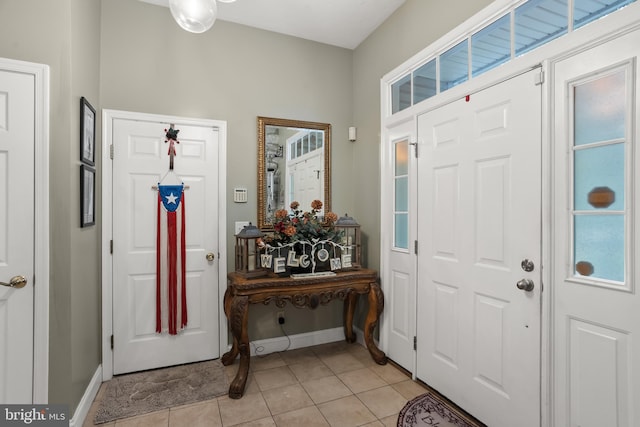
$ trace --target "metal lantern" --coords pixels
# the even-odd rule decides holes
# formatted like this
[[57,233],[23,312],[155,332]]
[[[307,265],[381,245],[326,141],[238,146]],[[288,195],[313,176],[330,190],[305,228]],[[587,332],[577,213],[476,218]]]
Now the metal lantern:
[[235,257],[235,272],[246,278],[253,278],[263,276],[267,274],[267,270],[260,267],[260,254],[258,244],[258,239],[262,238],[264,235],[257,227],[249,223],[249,225],[244,227],[236,236]]
[[354,218],[345,214],[344,216],[339,218],[335,225],[336,231],[342,231],[341,245],[346,246],[342,253],[342,264],[344,268],[361,268],[361,233],[360,226]]

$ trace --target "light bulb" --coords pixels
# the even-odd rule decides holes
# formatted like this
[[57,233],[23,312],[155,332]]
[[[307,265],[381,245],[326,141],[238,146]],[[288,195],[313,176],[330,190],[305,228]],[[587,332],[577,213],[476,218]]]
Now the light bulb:
[[187,31],[194,33],[202,33],[211,28],[214,23],[217,16],[217,5],[215,0],[169,0],[170,12],[180,27]]

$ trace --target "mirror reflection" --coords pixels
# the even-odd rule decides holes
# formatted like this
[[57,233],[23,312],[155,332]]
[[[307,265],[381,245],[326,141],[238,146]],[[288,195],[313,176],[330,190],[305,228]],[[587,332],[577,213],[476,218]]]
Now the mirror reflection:
[[292,201],[298,201],[302,210],[309,210],[313,200],[322,200],[323,208],[319,213],[319,217],[330,210],[330,124],[264,117],[258,117],[258,227],[262,229],[270,229],[275,211],[279,209],[288,209]]

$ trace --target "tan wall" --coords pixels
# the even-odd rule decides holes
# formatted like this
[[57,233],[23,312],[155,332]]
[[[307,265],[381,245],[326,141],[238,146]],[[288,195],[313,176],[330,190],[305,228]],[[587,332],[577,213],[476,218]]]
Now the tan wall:
[[49,401],[53,403],[68,403],[73,413],[100,361],[100,300],[98,226],[81,230],[79,224],[79,97],[86,96],[98,107],[100,0],[3,0],[0,4],[0,56],[8,58],[46,64],[50,67],[50,219],[51,226],[50,287],[50,320]]
[[96,188],[96,226],[80,228],[80,200],[79,196],[80,162],[79,157],[80,99],[83,95],[99,113],[101,105],[99,88],[100,70],[100,34],[101,0],[71,0],[71,94],[70,98],[71,122],[70,161],[71,167],[69,188],[70,198],[71,268],[70,273],[71,292],[70,296],[71,314],[71,352],[73,359],[71,370],[71,402],[78,404],[101,360],[101,300],[100,219],[101,197],[100,182],[101,170],[100,153],[101,137],[100,133],[101,119],[97,113],[95,148],[97,177]]

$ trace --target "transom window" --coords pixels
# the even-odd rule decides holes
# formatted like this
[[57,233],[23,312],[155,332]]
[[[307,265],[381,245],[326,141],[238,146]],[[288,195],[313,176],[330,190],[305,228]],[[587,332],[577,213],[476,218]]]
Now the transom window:
[[631,3],[636,0],[530,0],[514,8],[504,15],[442,52],[432,57],[391,84],[391,112],[394,114],[451,88],[528,52]]

